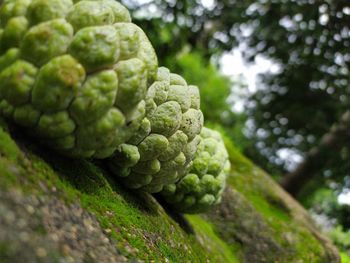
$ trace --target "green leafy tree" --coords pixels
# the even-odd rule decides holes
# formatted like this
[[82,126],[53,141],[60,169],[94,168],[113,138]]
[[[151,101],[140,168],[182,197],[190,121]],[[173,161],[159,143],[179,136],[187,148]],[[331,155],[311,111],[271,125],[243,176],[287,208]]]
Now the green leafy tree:
[[[263,131],[264,136],[255,136],[256,141],[264,143],[270,155],[276,155],[281,148],[292,149],[306,155],[304,166],[314,166],[306,173],[300,166],[294,173],[296,179],[284,184],[288,189],[302,177],[304,182],[290,191],[296,195],[304,184],[316,175],[320,178],[326,170],[340,182],[348,173],[344,168],[349,166],[346,157],[348,136],[347,132],[337,133],[336,140],[329,140],[340,125],[344,131],[348,128],[348,122],[343,120],[349,103],[348,70],[350,58],[348,54],[350,9],[347,1],[299,1],[286,3],[282,1],[260,1],[251,4],[245,13],[247,19],[245,23],[250,26],[251,33],[244,38],[249,48],[246,57],[251,60],[258,54],[262,54],[273,60],[280,65],[280,71],[276,74],[266,74],[262,76],[258,92],[251,97],[254,106],[249,108],[251,117],[253,116],[256,131]],[[339,174],[341,166],[344,173]],[[315,151],[320,153],[314,156]]]
[[[341,123],[349,104],[348,69],[350,58],[348,54],[350,9],[348,1],[324,1],[304,0],[300,1],[268,0],[251,1],[218,0],[210,7],[204,5],[202,1],[182,1],[156,0],[139,7],[134,1],[125,1],[135,9],[134,14],[140,14],[140,8],[155,9],[153,17],[139,15],[138,23],[143,25],[149,32],[154,32],[151,38],[161,55],[167,53],[175,56],[186,46],[191,51],[196,50],[205,58],[219,55],[240,43],[247,61],[253,61],[258,54],[272,60],[279,66],[279,71],[274,74],[268,73],[261,75],[257,92],[250,97],[247,112],[251,121],[250,130],[250,139],[253,143],[246,149],[246,153],[264,168],[273,171],[286,172],[287,165],[286,160],[280,157],[281,148],[305,156],[304,167],[310,166],[310,162],[319,163],[311,169],[298,169],[289,175],[294,180],[284,180],[284,187],[296,195],[308,181],[315,177],[325,183],[324,176],[330,174],[334,180],[343,183],[343,178],[348,175],[347,146],[348,136],[344,133],[337,137],[336,143],[324,147],[323,140],[324,136],[332,135],[332,126]],[[312,156],[315,148],[319,154]],[[293,189],[289,186],[299,184]]]
[[[235,38],[232,34],[232,23],[239,20],[241,15],[238,10],[242,10],[247,5],[233,0],[217,1],[211,6],[207,6],[201,1],[193,1],[187,0],[183,1],[167,0],[143,1],[143,3],[133,0],[125,0],[123,1],[133,12],[134,21],[147,31],[155,46],[161,62],[163,58],[168,56],[172,57],[182,50],[183,47],[187,45],[193,50],[201,52],[207,59],[214,54],[224,50],[230,50],[237,43]],[[242,6],[237,9],[238,5]]]

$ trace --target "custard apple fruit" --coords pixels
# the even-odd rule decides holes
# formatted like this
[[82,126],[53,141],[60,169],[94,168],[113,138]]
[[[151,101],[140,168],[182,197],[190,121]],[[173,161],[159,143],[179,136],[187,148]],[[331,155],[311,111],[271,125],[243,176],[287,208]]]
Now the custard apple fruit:
[[126,8],[115,0],[85,1],[59,0],[5,0],[0,2],[0,114],[19,125],[32,135],[50,147],[64,154],[75,157],[86,157],[105,158],[111,156],[120,144],[125,143],[139,128],[145,115],[146,104],[144,100],[149,86],[155,79],[158,67],[157,58],[152,46],[143,31],[133,23]]
[[199,89],[195,86],[187,85],[186,81],[180,76],[175,74],[170,73],[168,69],[162,67],[158,69],[157,79],[148,90],[146,97],[146,117],[142,120],[140,128],[138,131],[127,143],[120,145],[114,156],[108,161],[112,171],[120,178],[127,187],[134,189],[140,189],[147,192],[153,193],[160,192],[165,185],[174,183],[185,174],[192,163],[200,139],[199,135],[203,125],[203,115],[199,108],[200,104]]
[[204,212],[221,201],[221,197],[225,187],[226,178],[230,170],[230,163],[228,158],[228,154],[220,134],[213,130],[204,127],[200,133],[201,140],[191,167],[189,172],[182,178],[174,184],[170,184],[165,186],[162,191],[161,194],[167,203],[176,211],[186,213],[199,213]]

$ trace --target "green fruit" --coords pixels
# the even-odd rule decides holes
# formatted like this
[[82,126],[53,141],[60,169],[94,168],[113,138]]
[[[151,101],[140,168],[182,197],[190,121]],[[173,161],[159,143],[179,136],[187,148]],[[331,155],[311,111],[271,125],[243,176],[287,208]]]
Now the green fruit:
[[230,169],[230,163],[228,159],[228,154],[221,137],[219,133],[204,127],[200,135],[201,141],[198,147],[194,160],[188,173],[176,183],[165,186],[161,194],[168,203],[178,212],[191,213],[199,213],[204,212],[220,202],[222,193],[225,187],[225,181]]
[[178,180],[185,174],[191,164],[199,142],[199,134],[203,125],[203,115],[199,108],[199,92],[197,87],[187,85],[186,81],[178,75],[170,73],[168,69],[164,68],[158,68],[157,79],[148,90],[146,97],[146,118],[144,118],[138,131],[128,142],[120,146],[113,157],[108,161],[114,174],[120,177],[126,186],[133,189],[140,189],[151,193],[160,192],[164,186],[175,183]]
[[111,156],[118,146],[128,141],[139,129],[145,116],[146,106],[145,97],[149,86],[154,82],[157,72],[157,60],[154,50],[143,31],[131,22],[130,14],[124,6],[114,0],[86,1],[58,0],[3,0],[0,5],[0,114],[5,117],[26,128],[27,132],[52,148],[68,156],[104,158]]

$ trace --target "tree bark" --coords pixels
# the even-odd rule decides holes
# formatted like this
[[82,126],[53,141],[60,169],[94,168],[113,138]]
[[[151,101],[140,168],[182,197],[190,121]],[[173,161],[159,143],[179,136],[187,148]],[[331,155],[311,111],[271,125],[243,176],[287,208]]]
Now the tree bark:
[[292,172],[288,174],[282,179],[281,184],[282,187],[293,196],[297,196],[300,191],[306,183],[313,179],[317,172],[321,170],[327,161],[330,157],[335,151],[339,151],[343,148],[350,138],[350,111],[345,111],[341,117],[339,122],[333,125],[330,129],[322,138],[318,146],[313,147],[307,154],[304,159],[296,169]]

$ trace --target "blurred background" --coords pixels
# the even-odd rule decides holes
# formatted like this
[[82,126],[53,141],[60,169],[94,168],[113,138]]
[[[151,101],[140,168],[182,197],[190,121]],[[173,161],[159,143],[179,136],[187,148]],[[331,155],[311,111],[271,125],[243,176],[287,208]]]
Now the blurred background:
[[283,187],[306,207],[321,226],[331,237],[341,251],[350,255],[350,111],[349,107],[350,93],[349,77],[350,55],[350,2],[346,0],[329,1],[307,0],[244,0],[193,0],[189,1],[161,0],[124,0],[124,4],[132,11],[134,19],[148,34],[160,58],[160,63],[185,77],[187,81],[200,87],[202,99],[202,107],[207,123],[218,128],[235,143],[236,147],[254,162],[273,176]]

